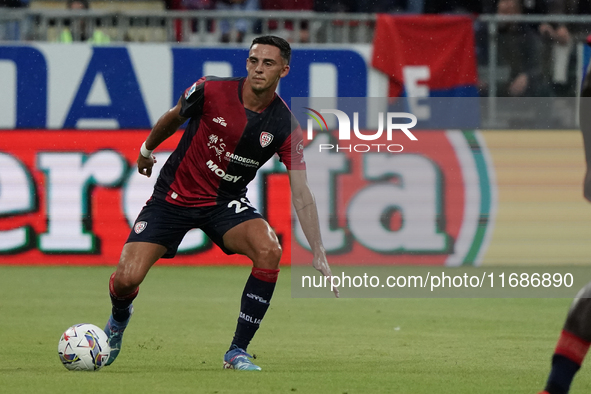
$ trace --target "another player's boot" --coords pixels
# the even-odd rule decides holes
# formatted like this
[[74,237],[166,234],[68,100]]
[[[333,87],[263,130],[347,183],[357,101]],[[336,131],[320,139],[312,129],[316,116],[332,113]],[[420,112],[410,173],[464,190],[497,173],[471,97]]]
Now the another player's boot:
[[123,333],[126,328],[133,313],[133,305],[129,305],[129,318],[123,322],[119,322],[114,319],[112,314],[110,317],[106,325],[104,330],[108,337],[108,343],[111,348],[111,352],[109,358],[106,363],[107,366],[113,363],[117,357],[121,349]]
[[253,357],[244,350],[239,348],[234,345],[224,356],[223,368],[225,369],[248,370],[259,371],[262,369],[249,360]]

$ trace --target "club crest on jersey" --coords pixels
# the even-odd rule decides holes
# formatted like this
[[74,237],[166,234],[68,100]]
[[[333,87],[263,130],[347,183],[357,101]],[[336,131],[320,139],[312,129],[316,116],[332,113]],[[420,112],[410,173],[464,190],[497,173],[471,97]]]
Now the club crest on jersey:
[[139,234],[144,231],[147,226],[147,222],[145,221],[139,221],[141,222],[137,222],[134,226],[134,230],[136,234]]
[[271,133],[264,131],[260,133],[260,140],[259,138],[260,143],[263,148],[267,147],[271,143],[273,139],[273,135]]

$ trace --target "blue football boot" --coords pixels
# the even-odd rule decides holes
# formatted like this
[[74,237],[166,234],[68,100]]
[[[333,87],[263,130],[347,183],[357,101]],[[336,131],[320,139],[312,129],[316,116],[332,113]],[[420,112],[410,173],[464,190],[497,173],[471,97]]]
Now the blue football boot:
[[107,366],[113,363],[119,354],[121,349],[123,333],[126,328],[133,313],[134,312],[133,305],[129,305],[130,316],[126,321],[122,322],[117,322],[111,315],[106,325],[104,330],[108,337],[108,344],[110,345],[111,351],[109,358],[106,363]]
[[244,370],[259,371],[262,369],[250,361],[251,356],[244,350],[235,346],[224,355],[224,359],[223,368],[226,369]]

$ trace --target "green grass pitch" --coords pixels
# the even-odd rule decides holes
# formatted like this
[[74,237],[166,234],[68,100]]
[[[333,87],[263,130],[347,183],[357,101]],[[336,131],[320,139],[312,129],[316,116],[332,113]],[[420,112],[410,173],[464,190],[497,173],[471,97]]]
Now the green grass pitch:
[[[570,302],[566,299],[291,299],[289,268],[283,268],[271,307],[249,350],[263,369],[261,373],[222,370],[222,357],[233,335],[242,289],[249,272],[248,267],[155,267],[148,276],[135,303],[136,312],[125,335],[122,353],[114,364],[97,372],[69,372],[62,366],[57,355],[57,343],[62,332],[72,324],[87,322],[103,327],[109,313],[107,282],[113,267],[5,267],[0,267],[0,391],[4,393],[301,393],[471,393],[536,393],[542,389],[549,370],[549,360]],[[583,365],[572,387],[571,393],[588,393],[591,389],[591,367]]]

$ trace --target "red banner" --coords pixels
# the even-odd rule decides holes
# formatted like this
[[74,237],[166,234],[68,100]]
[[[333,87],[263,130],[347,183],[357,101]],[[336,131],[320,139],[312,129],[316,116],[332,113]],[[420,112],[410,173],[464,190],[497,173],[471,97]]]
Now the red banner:
[[[2,143],[0,150],[0,264],[56,264],[83,265],[114,264],[118,262],[121,249],[130,231],[130,221],[134,220],[142,206],[130,213],[131,200],[146,202],[151,193],[150,185],[138,188],[139,178],[146,178],[138,174],[134,165],[141,144],[148,134],[147,130],[106,131],[99,130],[87,131],[65,130],[61,131],[4,131],[0,132]],[[268,175],[265,192],[269,197],[263,198],[268,219],[282,240],[290,241],[289,190],[286,174]],[[196,264],[252,264],[246,257],[234,255],[229,257],[205,238],[198,247],[180,253],[173,259],[161,259],[159,264],[191,265]],[[173,151],[181,136],[180,131],[163,143],[155,153],[160,166],[164,163],[162,151]],[[289,264],[289,253],[285,253],[282,263]]]
[[[475,264],[485,248],[490,227],[489,215],[494,204],[486,152],[478,133],[454,131],[416,131],[417,142],[389,145],[388,141],[377,140],[370,144],[364,141],[351,145],[329,140],[328,134],[320,135],[305,148],[309,182],[316,197],[324,246],[333,264],[424,264],[447,265]],[[135,163],[140,146],[148,134],[148,130],[90,131],[31,131],[0,131],[0,264],[33,264],[78,265],[116,264],[135,218],[150,195],[159,170],[182,136],[179,132],[163,143],[154,153],[158,161],[151,179],[138,174]],[[274,159],[259,170],[257,177],[249,186],[249,198],[276,231],[284,251],[281,264],[301,263],[310,264],[312,257],[306,250],[307,242],[297,222],[292,232],[290,188],[283,164]],[[251,264],[244,256],[227,256],[199,230],[191,230],[180,245],[178,255],[173,259],[162,259],[158,264],[194,265]]]
[[[407,96],[412,97],[462,97],[469,96],[476,97],[477,70],[472,19],[468,16],[432,15],[406,16],[379,14],[377,20],[376,32],[374,36],[372,66],[388,75],[390,79],[389,97]],[[423,85],[427,86],[431,93],[423,95],[418,90]]]

